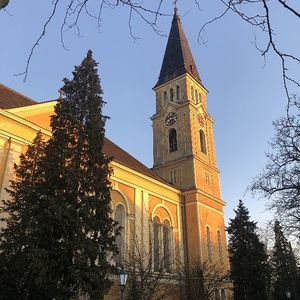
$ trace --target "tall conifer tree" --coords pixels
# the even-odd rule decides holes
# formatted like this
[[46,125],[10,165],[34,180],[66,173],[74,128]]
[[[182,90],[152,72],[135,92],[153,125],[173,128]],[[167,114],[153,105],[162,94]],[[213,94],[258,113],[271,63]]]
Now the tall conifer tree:
[[269,291],[268,292],[270,273],[268,262],[268,257],[265,250],[264,244],[260,242],[257,234],[256,233],[257,228],[256,223],[250,220],[249,212],[240,199],[237,209],[235,211],[236,215],[234,219],[230,219],[229,225],[227,229],[229,236],[229,241],[228,245],[230,265],[230,275],[233,281],[234,291],[234,299],[241,300],[241,299],[262,300],[267,299]]
[[299,299],[300,295],[298,294],[300,285],[299,278],[298,270],[296,261],[291,245],[287,240],[282,230],[280,223],[276,220],[274,224],[275,241],[271,260],[272,264],[273,293],[273,296],[275,300],[285,299],[287,291],[291,293],[291,297],[290,299],[294,300]]
[[[88,51],[87,56],[79,66],[75,67],[72,80],[64,79],[63,91],[65,96],[59,100],[55,108],[55,115],[51,118],[52,135],[45,149],[45,155],[40,165],[39,171],[43,178],[37,185],[32,197],[38,204],[39,210],[36,216],[30,216],[37,225],[33,232],[24,232],[32,242],[31,252],[27,263],[30,267],[30,277],[36,278],[27,291],[30,299],[78,299],[82,294],[90,299],[102,299],[111,286],[111,275],[114,271],[110,257],[117,251],[114,234],[115,223],[110,216],[110,185],[109,178],[110,172],[109,163],[110,159],[103,154],[103,147],[105,131],[104,127],[106,118],[102,113],[104,103],[102,99],[102,91],[97,71],[97,65],[92,56],[92,52]],[[43,295],[39,298],[35,294],[37,289],[42,291]]]

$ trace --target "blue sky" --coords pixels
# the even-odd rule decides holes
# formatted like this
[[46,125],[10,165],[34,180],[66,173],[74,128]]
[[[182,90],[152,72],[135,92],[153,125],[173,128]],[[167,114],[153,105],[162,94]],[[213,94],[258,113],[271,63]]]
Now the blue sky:
[[[42,101],[56,98],[64,77],[70,78],[73,67],[81,62],[88,49],[93,49],[95,59],[99,62],[99,71],[106,101],[105,113],[111,117],[107,124],[107,136],[124,149],[150,167],[152,166],[152,129],[149,117],[154,113],[155,99],[152,89],[158,78],[171,22],[171,16],[161,17],[158,22],[162,36],[156,35],[149,26],[137,18],[133,18],[132,27],[134,34],[140,38],[135,43],[129,33],[128,22],[128,10],[121,7],[113,10],[105,8],[101,26],[98,30],[96,21],[84,15],[79,22],[81,32],[79,38],[75,30],[67,30],[64,35],[66,45],[70,51],[65,51],[60,42],[60,28],[63,17],[61,5],[58,13],[50,24],[45,36],[33,56],[27,81],[23,83],[23,77],[13,75],[23,71],[31,48],[42,29],[43,24],[49,15],[52,6],[51,1],[30,0],[30,5],[24,1],[12,1],[7,8],[9,15],[0,10],[1,46],[0,73],[0,82],[38,101]],[[268,55],[267,64],[252,44],[256,35],[258,42],[263,41],[262,36],[236,16],[231,14],[208,26],[204,35],[205,45],[196,41],[199,30],[204,23],[222,11],[223,7],[219,1],[203,1],[200,11],[193,0],[179,1],[179,11],[202,81],[209,92],[207,100],[209,111],[215,121],[215,141],[218,166],[221,172],[221,187],[223,198],[227,203],[225,212],[226,218],[233,217],[233,210],[241,197],[250,209],[251,217],[262,223],[268,215],[265,211],[264,202],[244,192],[252,177],[259,173],[265,162],[264,152],[269,149],[268,143],[273,135],[272,121],[283,115],[286,102],[281,76],[280,61],[273,55]],[[290,26],[294,26],[284,14],[275,9],[274,16],[278,29],[288,32]],[[299,51],[299,36],[292,39],[287,34],[278,36],[279,41],[288,48]],[[172,15],[172,1],[167,1],[163,10]]]

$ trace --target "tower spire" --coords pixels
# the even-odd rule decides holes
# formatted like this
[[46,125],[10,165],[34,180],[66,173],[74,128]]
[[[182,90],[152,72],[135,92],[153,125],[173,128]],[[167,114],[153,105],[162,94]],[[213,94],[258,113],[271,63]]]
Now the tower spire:
[[197,81],[201,84],[201,80],[193,57],[186,37],[182,27],[180,18],[178,14],[177,3],[178,0],[173,1],[174,6],[174,13],[171,27],[167,44],[159,77],[158,81],[155,86],[156,87],[169,81],[183,74],[187,73],[193,77]]

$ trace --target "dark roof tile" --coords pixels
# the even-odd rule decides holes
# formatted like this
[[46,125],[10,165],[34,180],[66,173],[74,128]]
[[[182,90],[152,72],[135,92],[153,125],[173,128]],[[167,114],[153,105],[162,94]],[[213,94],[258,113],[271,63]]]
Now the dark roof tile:
[[0,83],[0,108],[3,109],[7,109],[21,107],[36,104],[37,102],[23,95]]

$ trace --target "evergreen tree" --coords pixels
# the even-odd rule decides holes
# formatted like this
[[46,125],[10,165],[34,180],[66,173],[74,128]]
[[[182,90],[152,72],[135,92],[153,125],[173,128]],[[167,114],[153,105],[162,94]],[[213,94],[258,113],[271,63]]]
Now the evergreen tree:
[[[115,271],[110,259],[117,251],[114,234],[115,228],[115,223],[110,216],[110,184],[109,180],[110,170],[109,165],[110,159],[105,156],[102,151],[105,132],[104,126],[107,117],[103,116],[102,109],[104,104],[100,82],[97,72],[97,64],[92,57],[92,52],[88,51],[87,56],[79,66],[75,67],[72,80],[64,79],[64,98],[59,100],[55,108],[55,115],[51,118],[52,136],[45,147],[45,154],[38,170],[42,177],[31,194],[31,201],[35,201],[38,208],[35,215],[28,215],[34,224],[34,230],[28,232],[24,230],[17,234],[25,234],[31,242],[25,262],[28,269],[28,276],[21,279],[22,283],[29,278],[34,278],[27,290],[27,299],[77,299],[83,295],[91,299],[102,299],[112,285],[111,274]],[[41,291],[42,295],[36,294],[36,290]],[[22,217],[19,224],[23,223]]]
[[31,145],[28,146],[26,153],[21,155],[19,165],[14,164],[15,180],[11,181],[11,186],[6,190],[12,199],[3,202],[3,206],[0,211],[3,217],[1,219],[7,226],[1,228],[0,235],[0,299],[26,299],[28,285],[30,286],[32,278],[29,278],[28,265],[32,243],[30,237],[35,229],[36,225],[32,217],[38,212],[39,208],[34,196],[37,184],[43,179],[39,171],[39,165],[44,155],[45,143],[40,132],[39,132]]
[[282,230],[280,223],[276,220],[274,225],[275,241],[271,260],[272,266],[273,292],[273,296],[275,300],[286,299],[286,292],[291,292],[291,298],[289,299],[295,300],[300,298],[298,292],[300,283],[298,282],[299,278],[297,265],[296,261],[291,245],[287,240]]
[[268,257],[265,250],[264,244],[260,242],[256,232],[257,228],[256,223],[250,220],[249,212],[240,199],[237,209],[235,211],[236,215],[234,219],[230,219],[229,225],[227,229],[229,236],[229,241],[228,245],[230,265],[230,275],[233,282],[234,292],[234,299],[243,300],[241,299],[262,300],[268,299],[270,271],[268,263]]

